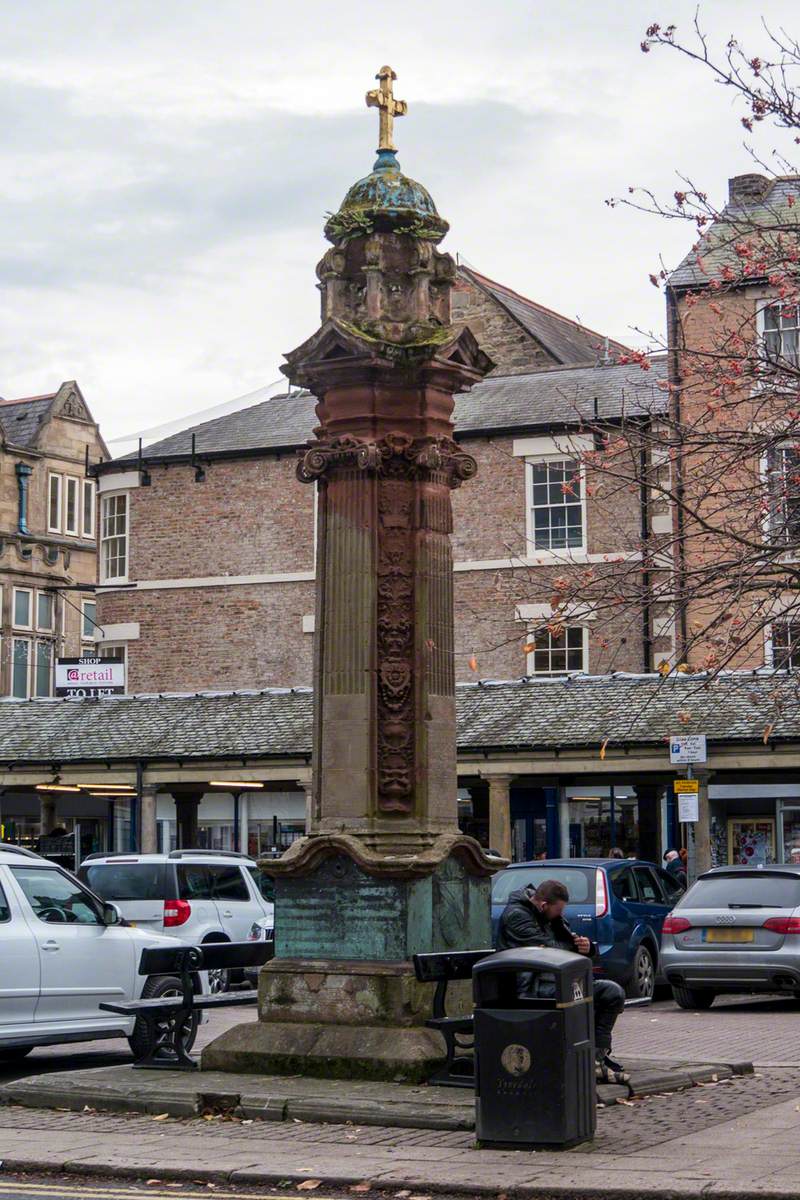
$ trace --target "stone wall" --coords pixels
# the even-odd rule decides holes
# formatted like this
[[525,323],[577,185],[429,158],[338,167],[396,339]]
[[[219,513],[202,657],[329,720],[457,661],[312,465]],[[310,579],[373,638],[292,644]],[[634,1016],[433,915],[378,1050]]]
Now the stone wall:
[[459,273],[451,298],[453,323],[467,323],[482,348],[496,364],[493,374],[514,374],[538,370],[558,364],[542,345],[504,310],[495,300],[478,287],[462,273]]

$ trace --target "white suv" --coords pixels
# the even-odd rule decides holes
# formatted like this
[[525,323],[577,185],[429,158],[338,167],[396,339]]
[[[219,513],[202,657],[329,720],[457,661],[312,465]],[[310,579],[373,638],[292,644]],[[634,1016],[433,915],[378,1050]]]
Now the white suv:
[[[136,854],[90,855],[81,865],[79,877],[102,898],[118,906],[125,920],[138,927],[177,938],[190,946],[219,941],[239,942],[261,937],[273,928],[274,911],[272,881],[251,858],[231,851],[176,850],[168,854]],[[229,970],[209,971],[209,985],[212,992],[226,990],[232,980]]]
[[102,1011],[99,1003],[181,994],[179,978],[137,975],[142,948],[171,944],[166,937],[122,925],[119,911],[87,890],[70,873],[30,851],[0,842],[0,1062],[21,1059],[36,1046],[126,1036],[136,1057],[144,1057],[150,1046],[145,1022]]

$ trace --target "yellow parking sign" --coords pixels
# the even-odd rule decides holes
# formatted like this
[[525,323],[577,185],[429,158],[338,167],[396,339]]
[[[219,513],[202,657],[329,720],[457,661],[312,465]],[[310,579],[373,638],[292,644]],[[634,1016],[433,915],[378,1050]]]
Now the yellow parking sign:
[[693,779],[675,779],[673,785],[675,794],[687,794],[698,793],[699,789],[698,781]]

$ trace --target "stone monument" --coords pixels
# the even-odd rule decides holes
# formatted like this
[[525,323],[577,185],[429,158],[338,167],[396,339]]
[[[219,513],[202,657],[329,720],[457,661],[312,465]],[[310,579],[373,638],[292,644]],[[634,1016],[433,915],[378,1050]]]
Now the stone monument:
[[393,119],[406,113],[406,104],[393,98],[394,71],[383,66],[366,103],[380,110],[380,143],[372,173],[355,184],[324,228],[332,245],[316,268],[322,297],[322,326],[309,340],[288,355],[284,371],[294,385],[308,388],[317,398],[315,439],[299,454],[298,478],[318,490],[313,789],[310,831],[277,861],[263,864],[276,878],[276,957],[260,973],[259,1021],[229,1030],[203,1052],[203,1069],[296,1072],[366,1078],[423,1079],[444,1056],[441,1036],[423,1026],[430,1012],[431,988],[417,984],[410,959],[414,953],[490,946],[489,878],[501,863],[458,829],[450,492],[474,476],[476,463],[453,439],[453,394],[467,390],[493,367],[468,328],[451,325],[450,294],[455,278],[454,260],[436,248],[448,229],[425,188],[402,174],[392,142]]

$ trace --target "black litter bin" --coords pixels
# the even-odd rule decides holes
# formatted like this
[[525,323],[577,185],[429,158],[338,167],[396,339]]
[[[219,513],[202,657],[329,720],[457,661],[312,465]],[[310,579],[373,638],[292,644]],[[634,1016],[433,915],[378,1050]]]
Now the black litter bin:
[[513,1148],[567,1148],[594,1138],[596,1110],[591,960],[565,951],[530,948],[498,952],[475,965],[473,973],[476,1098],[476,1132],[479,1145]]

